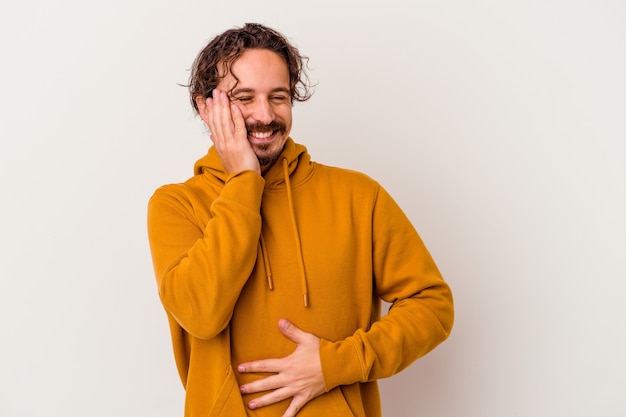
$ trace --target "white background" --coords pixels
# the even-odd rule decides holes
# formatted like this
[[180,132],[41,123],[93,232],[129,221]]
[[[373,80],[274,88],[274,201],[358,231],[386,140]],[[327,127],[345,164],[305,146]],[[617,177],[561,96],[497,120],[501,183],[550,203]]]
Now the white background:
[[145,222],[146,202],[156,187],[191,177],[193,164],[210,144],[199,119],[193,117],[184,87],[193,57],[214,34],[249,21],[265,23],[285,33],[310,59],[312,79],[319,84],[312,100],[295,106],[293,137],[308,147],[315,161],[365,171],[388,189],[412,219],[454,291],[457,317],[452,335],[444,344],[400,374],[381,383],[385,416],[473,417],[620,416],[626,415],[626,283],[626,120],[626,3],[620,0],[432,1],[167,1],[3,0],[0,12],[0,194],[0,416],[182,416],[183,392],[175,370],[165,315],[158,300],[147,243]]

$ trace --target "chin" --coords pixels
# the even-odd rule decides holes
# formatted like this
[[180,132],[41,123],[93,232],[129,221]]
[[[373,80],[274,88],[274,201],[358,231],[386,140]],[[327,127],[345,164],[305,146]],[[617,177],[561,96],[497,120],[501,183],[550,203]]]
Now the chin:
[[275,141],[274,142],[265,144],[257,144],[253,146],[254,151],[256,155],[259,160],[271,160],[272,162],[276,160],[282,151],[284,146],[284,142],[280,143]]

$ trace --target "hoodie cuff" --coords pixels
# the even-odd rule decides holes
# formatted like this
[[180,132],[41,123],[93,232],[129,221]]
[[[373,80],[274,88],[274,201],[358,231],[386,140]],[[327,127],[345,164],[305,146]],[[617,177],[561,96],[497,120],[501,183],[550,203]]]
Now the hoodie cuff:
[[233,174],[228,177],[222,190],[219,198],[234,201],[252,210],[256,210],[260,207],[265,184],[264,177],[253,171],[242,171]]
[[342,341],[332,342],[322,339],[319,350],[325,388],[327,392],[336,387],[342,385],[348,385],[365,381],[367,373],[361,359],[355,344],[349,338]]

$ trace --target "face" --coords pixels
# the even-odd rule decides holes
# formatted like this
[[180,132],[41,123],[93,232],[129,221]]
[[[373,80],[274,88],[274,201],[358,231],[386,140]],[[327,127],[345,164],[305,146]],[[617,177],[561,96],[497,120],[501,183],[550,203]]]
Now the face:
[[[251,49],[246,51],[233,63],[230,74],[219,83],[218,88],[228,93],[232,102],[241,110],[246,123],[248,140],[259,160],[261,167],[266,167],[270,165],[277,159],[283,148],[289,134],[292,122],[292,109],[289,82],[289,74],[287,66],[283,58],[274,52],[264,49]],[[236,76],[236,81],[232,74]]]

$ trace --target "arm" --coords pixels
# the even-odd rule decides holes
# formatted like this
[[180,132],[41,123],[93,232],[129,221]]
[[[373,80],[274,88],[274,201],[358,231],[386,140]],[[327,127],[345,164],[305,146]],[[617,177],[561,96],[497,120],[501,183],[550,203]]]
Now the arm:
[[414,361],[429,352],[449,336],[454,318],[452,295],[449,287],[444,281],[432,258],[409,220],[384,189],[380,188],[373,214],[373,265],[377,295],[384,300],[392,303],[389,313],[366,330],[357,330],[352,336],[340,341],[321,340],[320,345],[320,355],[326,391],[338,386],[388,377],[405,368]]
[[217,334],[227,326],[240,292],[254,266],[261,227],[260,204],[265,180],[254,172],[246,171],[230,177],[220,194],[211,204],[209,221],[204,225],[195,216],[190,202],[178,186],[170,186],[159,189],[150,200],[148,211],[148,232],[160,298],[165,308],[187,332],[198,338],[209,338]]
[[211,139],[226,171],[230,174],[219,196],[211,204],[209,218],[205,225],[195,216],[193,206],[187,195],[172,186],[163,188],[155,193],[149,204],[148,231],[161,300],[165,308],[187,332],[198,338],[209,338],[219,333],[227,326],[240,293],[254,266],[261,227],[260,207],[264,185],[258,160],[247,139],[245,123],[240,109],[230,103],[226,94],[216,89],[213,98],[196,97],[200,115],[211,131]]

